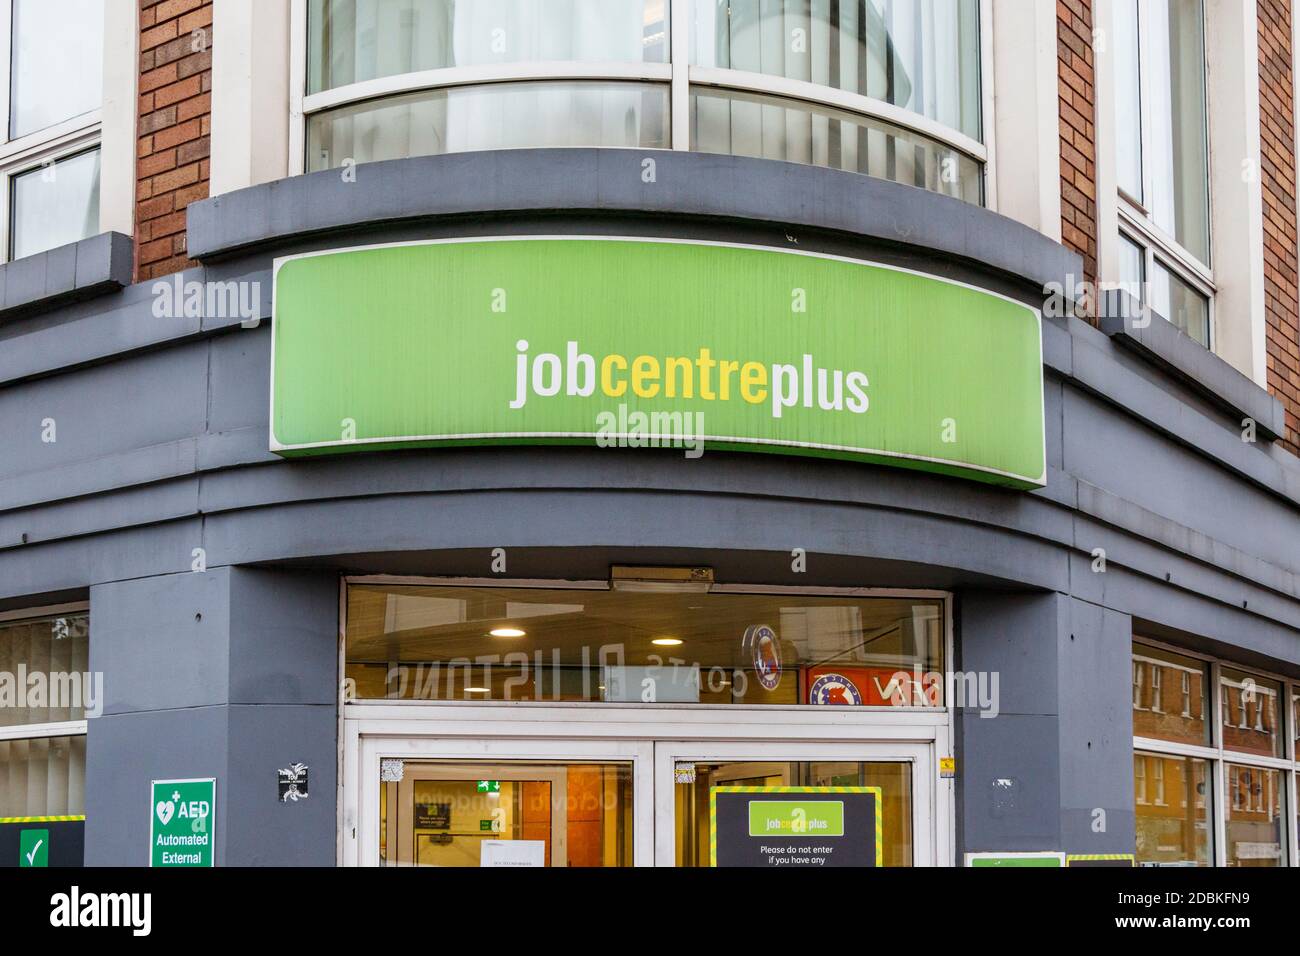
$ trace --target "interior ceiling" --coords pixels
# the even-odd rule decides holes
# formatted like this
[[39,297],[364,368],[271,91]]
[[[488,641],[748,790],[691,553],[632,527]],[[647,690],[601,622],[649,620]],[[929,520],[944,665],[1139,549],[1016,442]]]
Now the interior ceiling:
[[[565,663],[572,664],[581,647],[590,647],[593,664],[602,645],[621,644],[629,662],[651,654],[706,664],[749,664],[752,655],[741,644],[747,626],[766,623],[781,637],[785,654],[794,651],[804,665],[824,659],[852,660],[899,653],[907,631],[906,653],[911,651],[910,629],[914,606],[921,605],[937,616],[940,602],[893,598],[849,598],[783,595],[407,586],[350,586],[347,611],[347,657],[350,662],[427,661],[505,653],[561,650]],[[527,631],[523,638],[490,637],[489,630],[507,625]],[[671,648],[651,644],[652,639],[674,637],[684,642]]]

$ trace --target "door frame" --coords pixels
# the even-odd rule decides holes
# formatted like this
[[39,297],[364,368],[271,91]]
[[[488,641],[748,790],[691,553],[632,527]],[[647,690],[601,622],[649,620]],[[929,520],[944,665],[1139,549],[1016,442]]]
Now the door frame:
[[954,865],[955,823],[952,779],[940,779],[939,758],[952,754],[952,724],[948,710],[924,708],[700,705],[459,701],[351,701],[344,705],[340,746],[340,864],[377,866],[379,841],[379,770],[381,758],[501,761],[633,762],[634,866],[650,866],[656,863],[656,830],[668,828],[668,864],[672,863],[671,799],[667,819],[657,819],[655,784],[660,779],[671,793],[673,755],[699,755],[706,758],[908,760],[913,763],[914,866]]

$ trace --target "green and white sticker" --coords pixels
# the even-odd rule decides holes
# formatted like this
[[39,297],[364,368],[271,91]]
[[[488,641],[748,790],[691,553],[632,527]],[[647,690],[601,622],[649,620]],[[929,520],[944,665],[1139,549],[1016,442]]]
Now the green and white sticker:
[[213,867],[215,863],[216,778],[152,780],[150,807],[151,821],[150,867]]

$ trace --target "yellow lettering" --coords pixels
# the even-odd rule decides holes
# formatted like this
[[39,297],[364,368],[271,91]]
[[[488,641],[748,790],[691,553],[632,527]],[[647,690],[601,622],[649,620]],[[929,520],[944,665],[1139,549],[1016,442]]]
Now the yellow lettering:
[[605,356],[601,364],[601,385],[603,393],[610,397],[621,397],[626,391],[626,382],[620,381],[615,388],[611,372],[611,368],[616,365],[622,372],[627,370],[627,359],[619,354],[611,354]]
[[658,360],[648,355],[639,355],[632,362],[632,389],[637,396],[643,398],[654,398],[659,392],[660,388],[658,381],[660,374],[660,366]]
[[[752,404],[762,403],[767,398],[767,367],[757,362],[746,362],[741,371],[741,393],[745,401]],[[761,389],[755,392],[755,388]]]

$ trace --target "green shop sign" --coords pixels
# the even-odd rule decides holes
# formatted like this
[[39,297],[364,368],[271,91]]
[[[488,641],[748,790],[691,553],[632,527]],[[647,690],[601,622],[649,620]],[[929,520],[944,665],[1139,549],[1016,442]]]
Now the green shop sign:
[[1041,317],[1035,309],[996,294],[928,275],[819,254],[683,241],[547,237],[422,242],[309,254],[276,261],[272,368],[271,449],[284,456],[451,445],[563,443],[686,448],[692,456],[707,448],[821,456],[897,465],[1023,488],[1045,484]]
[[212,778],[198,779],[158,780],[152,781],[150,806],[151,822],[151,842],[150,863],[151,867],[211,867],[215,864],[216,780]]

